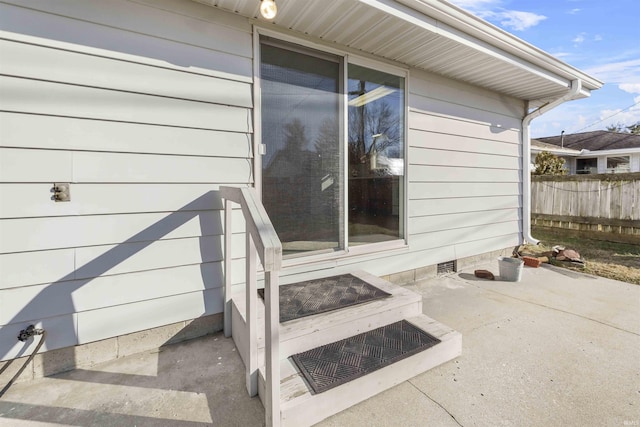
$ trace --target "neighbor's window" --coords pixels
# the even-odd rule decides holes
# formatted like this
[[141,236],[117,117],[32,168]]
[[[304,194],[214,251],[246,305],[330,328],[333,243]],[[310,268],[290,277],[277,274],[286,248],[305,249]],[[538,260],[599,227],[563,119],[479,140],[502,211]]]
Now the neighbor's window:
[[597,166],[597,158],[590,158],[586,159],[577,159],[576,164],[576,174],[597,174],[598,171]]
[[630,156],[618,156],[616,157],[607,157],[607,172],[612,173],[626,173],[630,172]]

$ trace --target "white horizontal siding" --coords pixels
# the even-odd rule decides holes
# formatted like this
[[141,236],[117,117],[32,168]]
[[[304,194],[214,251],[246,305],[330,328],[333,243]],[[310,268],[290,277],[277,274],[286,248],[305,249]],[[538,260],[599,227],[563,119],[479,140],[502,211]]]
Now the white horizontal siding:
[[0,147],[0,182],[68,182],[73,181],[73,153],[66,151],[54,151],[10,149]]
[[519,144],[511,142],[506,142],[489,139],[481,139],[473,134],[467,136],[441,133],[439,127],[437,131],[426,131],[418,129],[409,129],[409,141],[417,147],[422,146],[421,140],[428,140],[428,147],[435,150],[447,150],[471,153],[500,154],[506,156],[513,156],[518,157],[521,153],[521,148]]
[[[480,153],[455,151],[450,149],[438,149],[410,147],[409,152],[410,164],[419,165],[442,166],[444,162],[448,166],[491,169],[519,170],[520,161],[519,157]],[[447,160],[443,161],[442,156]]]
[[[150,243],[145,242],[95,246],[81,248],[12,253],[0,256],[0,289],[5,289],[62,282],[111,275],[120,274],[222,261],[223,257],[223,236],[207,236],[203,237],[155,241]],[[244,278],[244,234],[234,234],[232,251],[233,265],[232,279],[239,284]]]
[[[50,350],[78,345],[77,314],[68,314],[47,318],[40,318],[36,321],[29,321],[37,328],[41,328],[47,330],[47,336],[42,345],[41,351]],[[19,334],[27,325],[21,322],[0,327],[0,339],[5,344],[1,347],[6,359],[32,354],[39,342],[38,339],[29,340],[24,343],[17,340],[16,338]]]
[[247,158],[252,156],[251,143],[251,134],[198,129],[177,128],[147,124],[92,120],[18,113],[0,113],[0,128],[2,128],[2,145],[26,148],[65,150],[99,151],[129,153],[208,156],[236,158]]
[[[218,190],[220,185],[252,185],[253,106],[252,41],[251,26],[246,20],[194,2],[180,0],[87,2],[67,1],[46,2],[26,0],[0,3],[0,127],[0,198],[12,201],[0,205],[0,336],[28,323],[40,323],[48,330],[47,349],[78,344],[220,312],[222,308],[224,214]],[[244,221],[238,208],[234,210],[232,278],[235,284],[244,281]],[[70,182],[71,202],[57,203],[51,199],[54,182]],[[17,350],[7,337],[0,346],[0,360],[13,356]]]
[[521,157],[520,130],[524,104],[520,101],[422,72],[416,72],[411,75],[409,100],[408,205],[408,240],[411,250],[421,252],[437,249],[435,260],[440,262],[494,250],[519,242],[521,230]]
[[7,254],[0,255],[0,290],[5,289],[36,284],[43,284],[53,282],[73,274],[75,265],[75,249],[62,249],[58,250]]
[[0,100],[0,107],[2,111],[36,114],[148,124],[241,132],[251,132],[250,110],[246,108],[171,98],[99,88],[79,86],[12,77],[0,76],[0,92],[4,94]]
[[[4,237],[0,242],[0,253],[22,252],[112,244],[144,242],[152,242],[160,240],[207,236],[217,236],[223,234],[224,211],[179,211],[171,213],[151,213],[77,216],[9,219],[0,221],[0,234]],[[241,210],[234,210],[233,227],[235,232],[244,231],[244,222]]]
[[252,179],[252,169],[251,162],[247,159],[233,159],[189,156],[178,157],[147,155],[123,155],[119,153],[104,153],[99,154],[84,152],[74,153],[74,182],[160,182],[175,183],[179,182],[200,183],[209,182],[217,184],[226,183],[250,183]]
[[[410,159],[409,178],[411,182],[482,182],[487,184],[497,182],[520,182],[521,175],[519,170],[490,169],[478,167],[439,165],[426,165],[412,164]],[[440,156],[443,160],[447,158],[447,154],[443,154]]]
[[[115,336],[127,334],[142,330],[195,318],[206,315],[222,312],[222,299],[221,288],[176,295],[170,297],[141,301],[129,304],[107,307],[78,313],[78,342],[82,344]],[[109,322],[104,321],[109,318]]]
[[[252,104],[251,86],[247,83],[176,70],[157,67],[126,61],[118,61],[108,58],[49,47],[4,40],[0,40],[0,49],[4,58],[0,64],[0,74],[53,82],[138,93],[154,94],[160,96],[196,101],[245,107],[250,108]],[[128,78],[117,78],[117,76],[128,76]],[[48,67],[41,67],[44,62]]]
[[412,235],[461,228],[461,224],[465,227],[475,227],[505,222],[509,222],[521,220],[521,216],[518,207],[511,209],[500,209],[477,212],[454,213],[449,214],[415,217],[409,219],[409,226],[412,231]]
[[46,217],[60,216],[164,212],[220,210],[224,208],[218,190],[219,184],[162,183],[71,183],[71,202],[57,203],[51,201],[53,182],[45,183],[0,183],[0,200],[12,201],[12,203],[0,203],[0,219],[15,218]]
[[[408,120],[410,131],[414,130],[418,131],[449,135],[456,137],[463,137],[461,141],[467,138],[489,141],[503,142],[513,144],[518,144],[519,134],[517,130],[503,127],[505,126],[497,127],[497,124],[485,121],[475,121],[453,116],[449,116],[442,114],[437,111],[424,111],[411,108]],[[411,139],[408,144],[413,145]]]
[[516,195],[509,196],[468,197],[456,197],[432,199],[409,200],[409,217],[414,217],[450,214],[466,212],[479,212],[491,210],[521,208],[521,197]]
[[[71,0],[63,0],[52,2],[12,0],[0,3],[0,30],[19,34],[21,40],[31,41],[32,37],[38,45],[42,39],[53,46],[129,61],[182,70],[189,70],[222,77],[250,82],[252,78],[252,61],[251,28],[247,20],[214,9],[196,5],[199,15],[178,14],[134,2],[122,0],[110,0],[109,7],[99,6],[90,1],[78,2]],[[176,1],[162,2],[177,5],[182,10],[192,6],[186,1]]]
[[[516,99],[494,92],[440,76],[429,72],[414,69],[411,74],[411,85],[409,90],[412,95],[418,95],[433,100],[444,101],[453,106],[459,106],[466,109],[471,108],[493,114],[500,114],[510,121],[522,115],[523,109],[523,103]],[[481,121],[485,121],[487,116],[482,116]],[[418,106],[412,103],[413,109]],[[456,117],[463,117],[457,113]],[[519,128],[515,125],[514,129]]]
[[415,249],[427,249],[455,245],[488,239],[498,236],[503,236],[521,233],[521,221],[515,219],[514,221],[502,222],[480,225],[473,225],[459,224],[455,229],[443,230],[418,234],[412,234],[409,239],[410,246]]
[[213,186],[225,183],[252,183],[252,169],[250,160],[237,158],[233,159],[196,156],[170,156],[139,154],[105,153],[9,148],[0,148],[1,165],[0,178],[2,182],[27,182],[131,183],[209,183]]
[[[78,312],[98,309],[104,307],[122,305],[147,300],[222,287],[222,262],[207,263],[124,274],[69,281],[63,281],[50,284],[8,289],[3,291],[3,297],[0,303],[0,324],[23,322],[39,318],[46,318]],[[24,301],[29,301],[25,306]]]
[[445,187],[440,183],[413,182],[409,186],[409,190],[412,200],[451,198],[459,198],[488,197],[499,196],[519,195],[520,191],[520,186],[518,182],[496,183],[489,185],[485,183],[466,182],[458,183],[448,183]]

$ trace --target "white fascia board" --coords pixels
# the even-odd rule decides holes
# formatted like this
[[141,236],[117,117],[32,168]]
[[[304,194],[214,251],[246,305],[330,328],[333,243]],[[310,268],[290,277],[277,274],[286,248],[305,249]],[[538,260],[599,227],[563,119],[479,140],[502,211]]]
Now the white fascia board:
[[635,148],[627,148],[604,150],[596,150],[592,151],[588,150],[583,150],[580,152],[580,156],[586,156],[590,157],[597,156],[608,156],[615,155],[622,156],[632,154],[640,153],[640,147]]
[[557,148],[559,149],[546,148],[536,147],[532,146],[531,151],[533,153],[540,153],[544,151],[549,152],[558,156],[579,156],[582,152],[578,150],[567,149]]
[[[590,96],[584,88],[585,86],[589,91],[599,89],[604,83],[597,79],[554,57],[548,53],[489,23],[452,4],[438,0],[398,0],[393,2],[421,12],[427,16],[435,18],[438,28],[445,31],[448,27],[461,33],[472,42],[466,45],[476,48],[480,47],[477,41],[482,41],[485,46],[490,46],[493,51],[500,53],[501,59],[508,59],[507,53],[513,55],[510,59],[533,69],[544,70],[543,74],[549,74],[566,81],[568,86],[571,80],[580,79],[583,83],[584,96]],[[441,31],[439,34],[448,35]]]
[[[517,67],[528,73],[536,75],[558,85],[559,90],[569,87],[571,79],[563,77],[535,65],[473,36],[468,33],[427,16],[422,12],[410,7],[404,6],[395,1],[387,0],[357,0],[387,14],[403,20],[410,24],[446,38],[483,53],[496,59]],[[403,3],[421,3],[416,0],[399,0]]]

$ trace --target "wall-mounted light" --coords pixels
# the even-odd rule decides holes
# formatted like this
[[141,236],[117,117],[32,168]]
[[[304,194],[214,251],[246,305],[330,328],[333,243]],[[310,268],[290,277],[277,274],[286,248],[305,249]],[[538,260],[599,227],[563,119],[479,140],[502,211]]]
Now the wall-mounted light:
[[277,8],[276,4],[274,0],[261,0],[260,11],[261,15],[266,19],[272,20],[271,19],[275,18],[275,17],[277,13]]

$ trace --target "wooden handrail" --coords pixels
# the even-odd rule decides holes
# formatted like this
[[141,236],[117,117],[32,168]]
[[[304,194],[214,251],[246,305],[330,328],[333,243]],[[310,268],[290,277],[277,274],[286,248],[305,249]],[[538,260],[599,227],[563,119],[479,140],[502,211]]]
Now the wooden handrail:
[[248,232],[250,232],[255,244],[258,255],[265,271],[278,271],[281,269],[282,257],[282,245],[264,207],[260,201],[254,188],[246,187],[231,187],[221,186],[220,191],[221,197],[240,205],[246,222]]
[[268,216],[254,188],[220,186],[221,197],[225,199],[225,248],[224,331],[226,337],[231,336],[231,290],[232,284],[231,275],[232,203],[240,204],[246,225],[246,317],[249,354],[246,363],[246,381],[249,394],[254,397],[258,392],[258,379],[257,320],[257,280],[256,253],[262,265],[265,273],[265,407],[266,426],[271,427],[280,426],[280,369],[279,346],[279,273],[282,263],[282,245]]

